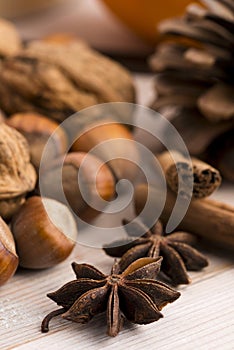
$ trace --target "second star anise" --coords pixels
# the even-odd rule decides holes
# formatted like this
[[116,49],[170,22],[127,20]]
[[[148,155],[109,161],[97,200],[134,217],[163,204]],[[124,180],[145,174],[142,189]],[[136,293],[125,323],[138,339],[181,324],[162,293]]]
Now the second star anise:
[[124,241],[117,241],[103,248],[109,256],[121,257],[119,264],[122,271],[135,260],[144,257],[150,257],[154,258],[160,255],[163,259],[161,270],[174,284],[186,284],[191,282],[186,270],[197,271],[207,266],[208,265],[208,261],[205,256],[190,245],[196,242],[196,236],[186,232],[177,232],[167,235],[163,235],[163,227],[159,220],[150,231],[140,220],[129,222],[123,219],[123,224],[125,225],[125,229],[129,236],[129,239]]
[[42,323],[42,332],[47,332],[50,320],[54,317],[60,315],[65,319],[80,323],[86,323],[99,313],[106,311],[106,315],[108,328],[107,333],[111,336],[115,336],[120,332],[124,317],[130,321],[137,324],[148,324],[158,320],[163,316],[160,311],[166,304],[175,301],[181,294],[165,284],[155,280],[160,268],[162,257],[154,259],[152,258],[143,258],[138,260],[133,263],[123,272],[119,274],[119,265],[115,263],[109,276],[105,275],[94,267],[87,264],[71,264],[76,275],[77,279],[66,284],[58,290],[47,295],[51,299],[63,308],[61,308],[52,312],[46,316]]

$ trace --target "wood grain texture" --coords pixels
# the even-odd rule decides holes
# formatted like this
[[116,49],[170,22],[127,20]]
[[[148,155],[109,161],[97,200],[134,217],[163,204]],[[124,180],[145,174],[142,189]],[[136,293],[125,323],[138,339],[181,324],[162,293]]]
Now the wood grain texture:
[[[200,349],[231,349],[233,340],[233,324],[234,302],[233,298],[234,280],[234,273],[232,261],[226,254],[219,253],[219,255],[209,254],[211,263],[209,267],[200,273],[191,273],[193,284],[181,287],[182,296],[178,301],[164,309],[164,319],[147,326],[137,326],[126,323],[124,329],[117,338],[111,339],[106,336],[106,329],[104,316],[100,315],[88,325],[80,325],[59,319],[52,321],[50,333],[46,334],[40,334],[40,323],[45,314],[56,308],[55,304],[45,297],[46,293],[57,288],[74,277],[68,261],[51,270],[35,273],[21,270],[13,280],[1,289],[0,314],[0,349],[76,349],[99,349],[103,348],[114,349],[121,349],[125,347],[140,349],[144,346],[163,349],[170,349],[172,345],[177,349],[192,349],[196,347]],[[107,273],[113,260],[105,256],[103,252],[78,246],[70,260],[93,263]]]
[[[204,252],[210,260],[210,265],[201,272],[190,273],[193,284],[179,288],[182,294],[179,300],[163,309],[164,318],[157,322],[146,326],[140,326],[132,325],[126,322],[124,328],[117,338],[107,338],[105,320],[103,315],[98,316],[87,325],[79,325],[65,320],[55,319],[51,322],[50,333],[41,335],[40,325],[44,316],[57,306],[45,296],[49,292],[55,290],[68,281],[75,278],[70,265],[71,261],[84,262],[94,264],[104,272],[109,272],[113,259],[107,256],[100,250],[77,245],[71,257],[63,263],[53,269],[35,272],[20,269],[14,278],[0,289],[0,349],[28,350],[49,349],[57,350],[62,349],[70,350],[77,349],[87,350],[108,349],[118,350],[127,348],[136,350],[144,348],[166,350],[174,349],[179,350],[211,350],[216,349],[229,350],[233,349],[234,339],[234,323],[233,319],[234,311],[234,264],[232,255],[220,250],[215,250],[208,247],[204,248]],[[233,185],[225,184],[213,196],[230,204],[234,204]]]

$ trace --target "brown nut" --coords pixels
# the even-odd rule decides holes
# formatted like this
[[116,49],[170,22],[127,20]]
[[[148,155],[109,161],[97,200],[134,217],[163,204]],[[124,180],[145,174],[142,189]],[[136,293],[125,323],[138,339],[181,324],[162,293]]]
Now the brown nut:
[[34,196],[34,197],[29,198],[14,217],[12,223],[12,231],[15,239],[17,252],[19,256],[20,267],[21,266],[25,268],[36,269],[48,268],[54,266],[63,261],[69,256],[75,245],[77,230],[76,224],[72,215],[66,206],[52,199],[38,197]]
[[35,188],[36,180],[36,173],[31,163],[27,141],[19,132],[3,123],[0,123],[0,176],[0,214],[5,220],[9,220],[22,204],[27,193],[31,191]]
[[51,143],[50,152],[48,162],[66,153],[67,141],[66,135],[62,128],[58,128],[59,124],[49,119],[44,116],[34,113],[19,113],[12,116],[5,122],[10,126],[16,129],[23,134],[28,142],[30,150],[31,157],[31,161],[37,170],[39,169],[40,163],[44,148],[50,136],[53,138],[53,142]]
[[10,230],[6,223],[0,217],[0,285],[2,285],[7,282],[9,278],[11,278],[14,274],[17,268],[18,264],[18,257],[16,253],[14,239]]
[[[53,198],[64,203],[66,203],[60,195],[59,178],[59,170],[62,170],[62,189],[67,201],[75,214],[83,220],[89,222],[97,216],[107,203],[100,201],[100,198],[106,201],[110,201],[115,196],[115,180],[109,167],[96,157],[92,155],[80,152],[73,152],[67,155],[65,159],[61,159],[54,163],[40,178],[40,187],[43,188],[43,194],[50,198]],[[87,202],[83,197],[81,190],[83,190]],[[92,206],[98,206],[98,210],[93,209]],[[82,168],[81,166],[83,161],[84,161]],[[80,177],[78,181],[78,173]]]
[[110,141],[95,151],[95,155],[96,155],[105,162],[107,162],[117,179],[125,179],[134,180],[138,169],[135,163],[138,161],[138,154],[131,132],[124,126],[118,123],[104,121],[104,123],[95,126],[88,126],[88,130],[83,132],[81,136],[75,141],[72,147],[72,151],[77,152],[89,152],[91,149],[105,141]]

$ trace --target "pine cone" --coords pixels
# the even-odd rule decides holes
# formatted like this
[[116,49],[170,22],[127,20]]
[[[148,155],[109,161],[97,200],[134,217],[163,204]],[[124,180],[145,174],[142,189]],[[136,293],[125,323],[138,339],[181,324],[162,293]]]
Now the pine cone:
[[[1,96],[0,107],[7,115],[20,112],[34,111],[45,115],[58,121],[62,121],[72,114],[84,108],[103,102],[134,102],[135,98],[135,93],[133,84],[133,80],[129,72],[117,63],[93,50],[81,40],[71,38],[71,40],[66,40],[58,41],[48,40],[34,41],[29,43],[14,55],[3,55],[0,65],[0,92]],[[0,32],[1,30],[1,20],[0,22]]]
[[157,97],[152,106],[155,110],[162,112],[166,107],[173,107],[171,116],[172,122],[184,139],[190,152],[194,155],[201,157],[220,169],[224,177],[234,181],[234,0],[200,0],[201,5],[193,4],[188,6],[184,17],[166,20],[158,26],[162,36],[161,41],[150,61],[150,65],[157,74],[155,84],[157,93]]

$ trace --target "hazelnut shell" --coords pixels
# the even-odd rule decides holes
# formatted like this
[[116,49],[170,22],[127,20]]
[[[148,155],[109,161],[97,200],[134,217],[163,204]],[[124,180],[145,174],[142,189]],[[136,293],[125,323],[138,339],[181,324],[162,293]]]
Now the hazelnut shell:
[[[36,269],[48,268],[54,266],[63,261],[70,255],[75,245],[76,235],[77,231],[75,222],[72,215],[66,206],[54,200],[34,196],[34,197],[29,198],[14,217],[12,221],[12,231],[15,239],[17,252],[19,256],[20,266],[25,268]],[[50,214],[48,217],[47,210]],[[54,221],[50,221],[52,217]]]

